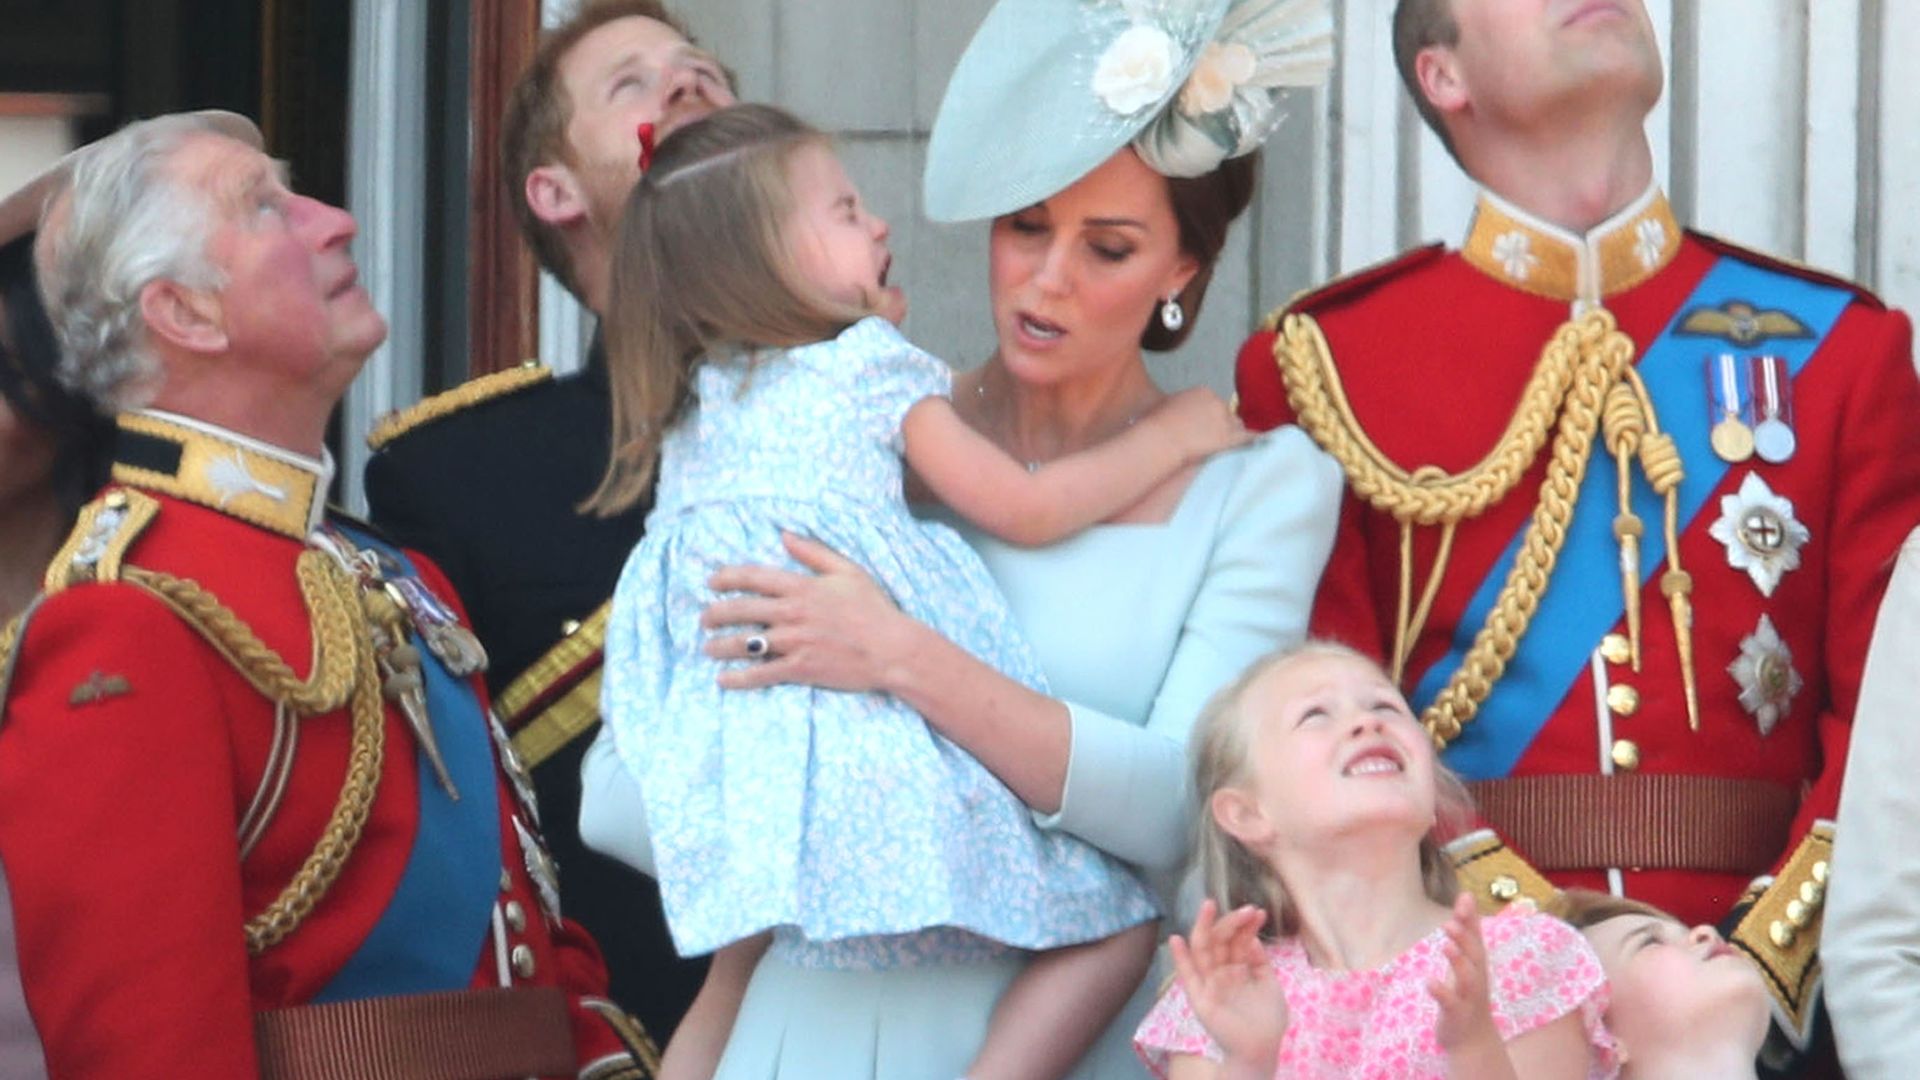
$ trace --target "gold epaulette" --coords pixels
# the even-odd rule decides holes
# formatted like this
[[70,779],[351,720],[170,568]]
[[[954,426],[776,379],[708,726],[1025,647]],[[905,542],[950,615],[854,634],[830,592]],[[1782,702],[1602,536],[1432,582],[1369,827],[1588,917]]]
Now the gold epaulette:
[[1834,835],[1833,823],[1820,820],[1810,829],[1776,877],[1762,889],[1730,935],[1730,942],[1750,955],[1760,967],[1772,993],[1776,1023],[1795,1045],[1804,1050],[1809,1040],[1821,973],[1818,953]]
[[408,407],[390,412],[377,420],[366,439],[369,449],[378,450],[407,432],[469,407],[551,380],[553,370],[530,358],[518,366],[474,378],[456,387],[424,399]]
[[116,488],[108,491],[83,506],[68,537],[49,564],[43,580],[43,589],[49,595],[73,585],[94,581],[107,582],[120,580],[124,555],[158,514],[161,505],[154,498],[136,490]]
[[1480,829],[1457,838],[1446,845],[1443,852],[1452,860],[1461,888],[1473,896],[1483,916],[1494,914],[1516,901],[1530,900],[1537,906],[1545,906],[1559,891],[1539,872],[1513,851],[1491,829]]
[[511,733],[513,747],[531,770],[598,723],[602,660],[611,602],[602,605],[505,687],[496,700],[496,710]]

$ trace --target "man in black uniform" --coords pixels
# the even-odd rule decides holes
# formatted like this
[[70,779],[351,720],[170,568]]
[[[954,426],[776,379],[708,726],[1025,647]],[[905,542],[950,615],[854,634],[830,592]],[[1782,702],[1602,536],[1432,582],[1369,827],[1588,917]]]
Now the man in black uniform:
[[[608,463],[610,408],[605,353],[596,339],[584,371],[561,379],[535,364],[482,377],[382,420],[368,440],[377,451],[364,476],[373,520],[399,540],[430,555],[452,579],[492,660],[487,678],[495,704],[534,773],[546,835],[562,867],[562,904],[569,915],[587,927],[606,953],[613,997],[664,1044],[700,985],[705,963],[678,959],[667,935],[654,883],[625,866],[583,848],[578,838],[579,764],[598,718],[599,670],[605,611],[619,572],[642,532],[646,504],[608,520],[581,515],[575,507],[593,491]],[[502,158],[523,233],[543,266],[596,314],[604,310],[618,218],[641,169],[641,125],[652,124],[655,139],[734,100],[725,71],[711,56],[693,46],[658,0],[590,0],[570,22],[548,33],[514,88],[505,117]]]

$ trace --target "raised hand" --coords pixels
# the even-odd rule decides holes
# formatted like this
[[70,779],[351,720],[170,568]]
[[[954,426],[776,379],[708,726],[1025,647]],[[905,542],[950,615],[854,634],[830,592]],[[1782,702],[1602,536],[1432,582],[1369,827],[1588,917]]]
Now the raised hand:
[[1488,961],[1477,909],[1471,896],[1463,892],[1456,898],[1451,915],[1444,928],[1446,937],[1441,949],[1450,963],[1449,977],[1430,981],[1428,989],[1440,1008],[1436,1032],[1437,1042],[1451,1055],[1458,1051],[1485,1049],[1490,1044],[1498,1048],[1500,1039],[1492,1014],[1489,994]]
[[1290,1019],[1285,996],[1257,934],[1268,913],[1254,906],[1243,906],[1221,917],[1213,900],[1203,901],[1189,936],[1172,935],[1169,946],[1178,979],[1197,1018],[1224,1053],[1228,1071],[1271,1078]]

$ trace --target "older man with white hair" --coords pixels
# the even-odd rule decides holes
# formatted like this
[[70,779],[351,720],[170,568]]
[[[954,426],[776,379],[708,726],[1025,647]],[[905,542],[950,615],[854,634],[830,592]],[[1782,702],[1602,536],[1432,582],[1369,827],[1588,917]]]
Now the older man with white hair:
[[437,569],[324,510],[333,467],[323,442],[328,415],[387,328],[356,279],[348,213],[295,193],[246,120],[202,114],[146,120],[77,153],[59,172],[36,254],[51,318],[66,348],[62,376],[119,419],[113,481],[87,508],[45,575],[45,592],[0,640],[0,1073],[12,1076],[644,1076],[651,1049],[599,995],[606,975],[591,941],[561,918],[531,796],[499,728],[487,722],[481,651]]

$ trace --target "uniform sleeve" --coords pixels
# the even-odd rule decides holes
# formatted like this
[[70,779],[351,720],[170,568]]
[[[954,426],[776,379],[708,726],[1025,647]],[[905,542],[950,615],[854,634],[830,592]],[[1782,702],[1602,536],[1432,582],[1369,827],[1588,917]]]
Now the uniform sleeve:
[[1142,1021],[1133,1038],[1134,1051],[1154,1076],[1165,1080],[1171,1067],[1171,1059],[1177,1055],[1204,1057],[1215,1062],[1223,1059],[1223,1053],[1194,1014],[1184,989],[1174,982],[1160,997]]
[[[1791,835],[1798,841],[1821,819],[1830,820],[1837,814],[1841,783],[1874,620],[1861,614],[1878,611],[1899,546],[1920,519],[1920,383],[1913,364],[1911,324],[1903,313],[1876,313],[1871,337],[1860,345],[1853,362],[1859,371],[1849,392],[1830,461],[1834,493],[1824,534],[1834,539],[1829,555],[1824,668],[1827,674],[1829,707],[1817,718],[1823,765],[1815,784],[1804,799]],[[1849,363],[1843,354],[1832,362]]]
[[1295,428],[1271,434],[1247,454],[1247,463],[1225,502],[1201,586],[1190,607],[1161,686],[1144,724],[1071,703],[1071,746],[1061,808],[1036,818],[1042,827],[1063,829],[1126,861],[1158,872],[1175,870],[1185,858],[1189,826],[1186,744],[1193,722],[1210,697],[1260,656],[1305,636],[1309,606],[1333,540],[1335,513],[1343,482],[1338,467]]
[[225,664],[175,616],[131,586],[87,584],[60,594],[44,605],[28,626],[0,732],[0,849],[23,1003],[52,1075],[64,1078],[250,1076],[257,1073],[237,842],[236,794],[223,689],[240,685],[215,676]]
[[1503,1041],[1509,1041],[1572,1014],[1579,1015],[1594,1061],[1601,1067],[1588,1075],[1613,1075],[1619,1064],[1619,1048],[1601,1020],[1608,1003],[1608,985],[1598,959],[1582,934],[1559,919],[1529,910],[1510,908],[1482,922],[1482,933],[1487,946],[1489,993],[1495,1025]]
[[1882,605],[1865,666],[1839,813],[1821,952],[1826,974],[1825,990],[1841,1058],[1848,1075],[1865,1079],[1906,1077],[1920,1058],[1920,955],[1912,947],[1920,938],[1920,843],[1916,843],[1915,827],[1920,821],[1920,786],[1912,782],[1913,763],[1920,758],[1920,724],[1916,724],[1913,703],[1920,700],[1920,529],[1907,539]]

